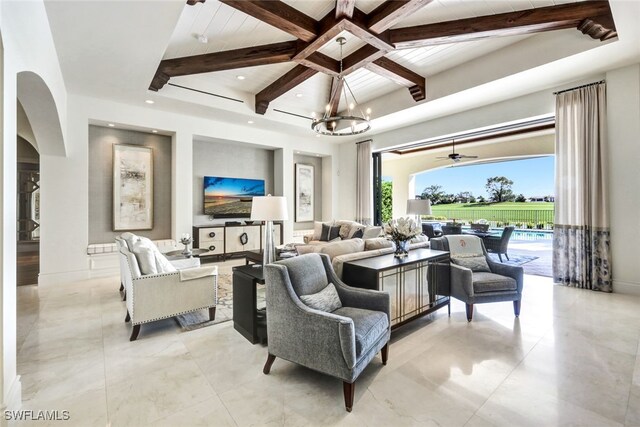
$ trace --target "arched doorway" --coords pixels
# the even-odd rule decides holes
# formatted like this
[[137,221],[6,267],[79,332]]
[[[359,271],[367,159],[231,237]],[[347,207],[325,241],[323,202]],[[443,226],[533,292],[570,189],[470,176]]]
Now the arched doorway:
[[41,242],[46,240],[46,227],[41,226],[43,217],[46,224],[46,201],[40,193],[41,185],[40,164],[46,162],[47,156],[65,156],[65,147],[58,109],[48,86],[38,74],[27,71],[17,73],[17,134],[18,139],[17,178],[18,182],[17,207],[17,284],[37,284],[40,260],[47,255],[40,252]]

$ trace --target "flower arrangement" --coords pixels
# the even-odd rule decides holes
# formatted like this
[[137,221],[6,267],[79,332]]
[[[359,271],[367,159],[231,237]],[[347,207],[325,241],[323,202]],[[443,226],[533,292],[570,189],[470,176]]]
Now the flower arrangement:
[[398,218],[400,219],[390,221],[383,227],[388,240],[393,241],[396,247],[395,256],[398,257],[402,257],[406,256],[408,252],[407,248],[407,244],[409,240],[421,234],[422,231],[414,220],[410,218]]

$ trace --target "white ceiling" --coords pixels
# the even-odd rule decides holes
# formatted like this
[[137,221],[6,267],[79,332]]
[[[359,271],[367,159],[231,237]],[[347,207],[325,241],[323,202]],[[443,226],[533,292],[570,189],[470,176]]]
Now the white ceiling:
[[[272,127],[275,122],[284,130],[305,135],[309,133],[309,121],[273,111],[277,109],[309,117],[311,113],[323,110],[329,94],[330,77],[318,74],[271,103],[265,116],[256,116],[253,106],[255,94],[295,66],[287,63],[172,78],[169,82],[240,100],[240,103],[167,85],[156,94],[147,89],[161,59],[207,53],[290,40],[294,37],[215,0],[189,6],[182,0],[166,1],[44,0],[67,88],[70,92],[141,105],[150,97],[156,101],[152,108],[221,119],[236,123],[255,121],[256,126]],[[498,53],[521,55],[525,45],[544,66],[545,53],[535,52],[535,41],[544,39],[544,34],[530,36],[515,36],[391,52],[387,57],[428,78],[426,84],[445,81],[447,75],[458,75],[471,64]],[[638,3],[622,0],[610,0],[621,41],[607,44],[591,40],[574,30],[554,32],[557,46],[574,46],[573,39],[584,38],[583,46],[574,52],[562,50],[566,57],[591,49],[602,51],[598,63],[567,72],[566,66],[558,67],[557,75],[550,66],[541,82],[522,79],[511,91],[530,92],[561,83],[612,63],[638,61],[640,48],[633,47],[634,39],[638,45]],[[385,105],[372,112],[378,129],[389,129],[408,120],[395,121],[402,110],[411,109],[412,122],[421,120],[421,109],[432,103],[430,99],[417,104],[411,98],[407,89],[362,68],[348,76],[348,83],[361,104]],[[397,27],[548,6],[573,1],[557,0],[435,0],[403,21]],[[334,0],[285,0],[289,4],[317,20],[333,9]],[[496,77],[491,78],[491,70],[483,70],[484,80],[499,83],[513,67],[514,75],[523,71],[515,61],[494,65]],[[383,0],[356,0],[356,6],[367,14]],[[321,52],[339,59],[339,46],[331,40]],[[363,44],[351,36],[344,51],[345,56]],[[495,102],[492,94],[483,90],[481,104]],[[209,40],[205,45],[196,37],[205,34]],[[443,89],[438,98],[454,95]]]

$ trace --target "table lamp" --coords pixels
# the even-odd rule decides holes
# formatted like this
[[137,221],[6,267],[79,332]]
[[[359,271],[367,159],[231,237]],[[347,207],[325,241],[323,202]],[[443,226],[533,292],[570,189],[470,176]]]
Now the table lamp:
[[265,221],[265,226],[263,250],[263,266],[274,262],[276,258],[273,225],[273,221],[277,221],[288,220],[288,215],[286,198],[282,196],[272,196],[270,195],[253,197],[252,201],[251,220],[261,221]]
[[421,215],[431,215],[431,203],[429,199],[409,199],[407,202],[407,215],[417,215],[418,218],[417,223],[420,228],[421,226]]

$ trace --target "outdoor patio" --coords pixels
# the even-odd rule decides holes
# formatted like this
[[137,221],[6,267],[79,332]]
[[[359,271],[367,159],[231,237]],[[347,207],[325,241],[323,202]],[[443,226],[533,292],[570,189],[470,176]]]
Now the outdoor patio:
[[[522,265],[526,274],[536,275],[550,277],[552,276],[552,240],[548,239],[542,240],[526,240],[510,239],[508,253],[511,260],[509,261],[503,256],[504,263],[515,265]],[[497,254],[489,254],[495,261],[499,262]],[[538,257],[528,262],[527,258]]]

